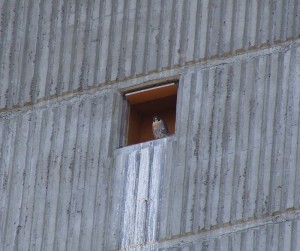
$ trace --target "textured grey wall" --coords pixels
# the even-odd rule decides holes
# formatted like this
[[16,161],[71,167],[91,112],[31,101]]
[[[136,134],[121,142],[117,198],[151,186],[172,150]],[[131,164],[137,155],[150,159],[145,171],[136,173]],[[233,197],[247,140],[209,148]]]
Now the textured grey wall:
[[224,1],[218,0],[163,0],[140,1],[134,0],[75,0],[48,0],[1,0],[0,61],[0,79],[1,83],[0,94],[0,108],[11,107],[70,92],[138,75],[175,67],[202,60],[230,55],[252,49],[264,48],[289,39],[297,38],[300,33],[300,23],[299,19],[300,5],[298,0],[247,1],[228,0]]
[[[40,0],[0,0],[1,17],[0,32],[0,250],[240,250],[300,250],[300,228],[300,148],[299,117],[300,107],[300,1],[181,0],[149,1],[127,0],[100,1]],[[176,135],[169,138],[118,149],[122,102],[121,90],[145,83],[180,76],[177,111]]]

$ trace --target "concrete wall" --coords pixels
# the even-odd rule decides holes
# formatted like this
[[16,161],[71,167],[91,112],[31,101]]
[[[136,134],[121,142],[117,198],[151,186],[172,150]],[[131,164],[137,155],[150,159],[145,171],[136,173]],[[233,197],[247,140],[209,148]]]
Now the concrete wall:
[[[143,1],[131,0],[97,1],[43,0],[37,1],[0,0],[1,15],[0,26],[0,219],[0,249],[5,250],[293,250],[300,249],[300,178],[299,163],[300,55],[300,0],[245,1],[229,0]],[[180,77],[177,110],[176,134],[169,138],[119,149],[119,138],[123,98],[120,92],[127,88],[176,77]]]

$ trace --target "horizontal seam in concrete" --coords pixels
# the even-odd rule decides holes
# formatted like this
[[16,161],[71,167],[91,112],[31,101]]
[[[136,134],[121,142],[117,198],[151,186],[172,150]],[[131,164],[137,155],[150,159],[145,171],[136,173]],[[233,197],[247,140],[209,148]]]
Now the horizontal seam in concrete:
[[289,50],[293,47],[296,48],[300,46],[300,38],[283,42],[271,47],[263,48],[258,49],[254,48],[247,51],[243,51],[237,54],[229,54],[222,57],[215,58],[203,59],[197,62],[188,62],[183,66],[176,66],[171,69],[164,69],[159,72],[153,72],[146,75],[134,76],[122,81],[113,81],[93,86],[84,90],[81,89],[66,93],[59,96],[54,95],[47,99],[43,98],[38,100],[34,104],[30,102],[21,107],[17,106],[9,109],[7,108],[0,109],[0,119],[3,117],[10,117],[15,116],[20,113],[25,113],[34,109],[41,109],[49,107],[56,107],[66,102],[78,99],[80,101],[89,97],[91,98],[95,98],[103,94],[103,90],[119,90],[120,92],[124,92],[137,86],[148,86],[158,82],[158,80],[162,81],[166,81],[178,79],[179,75],[187,73],[199,69],[203,70],[244,60],[250,58],[254,58],[280,52]]
[[269,216],[264,218],[251,220],[241,223],[236,223],[236,224],[206,231],[194,234],[192,233],[188,233],[179,237],[176,236],[168,240],[164,240],[160,242],[150,242],[144,245],[142,244],[126,248],[120,250],[136,250],[145,251],[147,250],[176,247],[183,247],[192,243],[201,241],[202,240],[207,240],[211,239],[220,238],[223,236],[236,233],[241,232],[252,229],[257,229],[265,226],[287,222],[300,219],[300,209],[293,209],[282,213],[274,214],[274,216]]

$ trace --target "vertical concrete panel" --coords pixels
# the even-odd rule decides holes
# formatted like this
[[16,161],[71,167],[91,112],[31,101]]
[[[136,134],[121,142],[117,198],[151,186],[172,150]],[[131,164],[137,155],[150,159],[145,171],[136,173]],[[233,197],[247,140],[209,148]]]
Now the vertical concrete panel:
[[172,181],[170,189],[172,193],[170,196],[171,204],[173,209],[171,212],[170,227],[171,235],[178,235],[182,232],[184,232],[184,222],[181,221],[186,217],[186,203],[184,203],[185,191],[186,193],[188,178],[189,178],[188,169],[184,169],[185,163],[185,159],[187,148],[185,139],[188,132],[189,120],[189,104],[188,99],[190,98],[191,86],[191,74],[187,74],[186,76],[181,78],[179,90],[180,96],[177,101],[179,109],[177,111],[177,120],[180,118],[181,123],[176,125],[177,126],[176,130],[178,133],[178,146],[174,158],[175,158],[174,169],[172,173]]
[[[4,226],[4,232],[5,236],[4,249],[11,249],[15,248],[20,230],[20,211],[22,203],[22,199],[24,171],[24,165],[23,165],[26,154],[26,142],[28,126],[27,119],[26,117],[19,117],[16,122],[16,127],[14,156],[11,161],[10,170],[10,181],[7,188],[7,196],[6,205],[7,211],[4,217],[5,221]],[[5,185],[2,187],[5,188]]]
[[39,151],[40,151],[39,147],[42,117],[42,112],[39,111],[29,112],[28,140],[27,143],[25,166],[24,182],[23,184],[22,205],[20,215],[20,226],[21,226],[16,246],[17,249],[23,248],[24,249],[30,249],[30,243],[31,229],[33,221],[34,215],[33,215],[35,196],[34,198],[35,188],[35,181],[37,173],[37,166]]
[[47,250],[54,249],[54,243],[56,227],[56,222],[55,220],[57,211],[59,192],[60,170],[60,166],[62,162],[62,154],[64,142],[64,137],[66,120],[60,118],[65,118],[66,111],[66,107],[64,106],[62,107],[53,109],[53,128],[51,137],[52,141],[50,152],[47,165],[48,166],[47,179],[47,185],[46,183],[47,191],[46,196],[44,217],[45,221],[44,224],[44,228],[48,230],[43,232],[42,249]]
[[1,187],[2,187],[0,196],[1,200],[1,227],[1,241],[2,247],[4,250],[5,244],[7,223],[6,222],[8,209],[7,204],[8,206],[9,193],[12,173],[12,169],[10,167],[10,159],[13,154],[13,150],[14,150],[13,146],[15,122],[16,121],[8,120],[4,122],[6,123],[2,123],[2,129],[1,162]]
[[184,29],[186,29],[185,33],[182,34],[184,39],[186,40],[184,44],[182,44],[186,47],[181,48],[185,50],[184,55],[184,56],[181,61],[182,64],[185,61],[193,61],[194,59],[195,38],[196,34],[197,25],[197,1],[186,1],[185,5],[186,3],[185,11],[183,14],[187,20],[185,21],[185,25]]
[[147,218],[148,198],[149,181],[150,155],[149,148],[145,148],[141,150],[140,156],[139,171],[136,200],[137,201],[136,206],[136,215],[134,225],[135,225],[134,240],[135,243],[145,243],[147,239],[146,240],[147,228],[146,220]]
[[[98,158],[98,162],[96,163],[97,169],[96,197],[94,201],[95,218],[93,224],[93,234],[92,238],[93,248],[97,248],[104,244],[106,231],[104,230],[108,228],[109,220],[110,210],[107,206],[109,202],[109,187],[112,180],[113,169],[112,166],[113,165],[112,158],[112,150],[116,148],[119,141],[119,135],[115,132],[119,130],[117,126],[115,125],[118,120],[118,116],[121,99],[120,95],[112,95],[111,93],[103,96],[104,104],[100,101],[97,102],[100,106],[103,112],[100,119],[98,116],[97,118],[101,124],[100,142],[100,146],[99,153],[95,153]],[[99,133],[99,127],[95,127],[95,134]]]
[[73,56],[72,51],[73,32],[75,27],[75,14],[74,16],[75,2],[67,0],[63,2],[61,10],[61,18],[60,20],[61,34],[59,46],[59,59],[58,66],[57,79],[53,79],[56,83],[55,89],[55,93],[59,95],[68,91],[69,82],[70,77],[71,61]]
[[89,27],[85,27],[87,28],[86,32],[89,32],[88,40],[86,40],[86,48],[88,55],[86,54],[85,60],[88,65],[85,69],[84,74],[86,78],[86,84],[90,86],[91,85],[98,82],[98,77],[99,73],[98,71],[100,54],[100,47],[102,39],[101,39],[103,32],[103,25],[105,6],[106,1],[94,1],[93,3],[87,6],[88,7],[87,11],[88,11],[87,18],[91,17],[90,18],[89,23]]
[[161,200],[160,195],[160,188],[162,180],[161,179],[162,175],[161,174],[163,168],[165,167],[162,156],[164,154],[164,150],[163,145],[158,145],[153,147],[153,158],[150,173],[149,187],[150,185],[148,196],[149,206],[148,210],[147,237],[147,241],[150,242],[157,241],[159,236],[158,234],[159,226],[159,212]]
[[126,26],[126,20],[128,13],[128,0],[122,0],[120,1],[113,1],[113,5],[112,20],[110,34],[109,52],[107,64],[106,75],[106,82],[109,82],[111,80],[115,80],[119,79],[118,73],[121,69],[120,66],[120,62],[122,54],[122,47],[125,42],[124,39],[124,32],[127,31]]
[[40,13],[42,6],[41,2],[34,4],[33,1],[28,1],[27,9],[26,23],[26,24],[21,31],[24,35],[23,44],[24,42],[22,53],[21,69],[19,73],[21,77],[20,78],[19,86],[16,88],[18,100],[14,103],[9,100],[8,106],[19,104],[25,104],[23,103],[35,100],[31,98],[35,96],[35,90],[39,88],[39,82],[37,82],[37,79],[34,74],[35,69],[35,65],[36,59],[39,59],[39,55],[35,49],[40,48],[41,38],[39,40],[37,39],[39,27],[41,25],[41,21],[39,22]]
[[173,1],[169,0],[165,0],[167,1],[161,1],[161,5],[160,7],[161,9],[159,21],[160,21],[159,25],[157,41],[158,45],[157,56],[157,63],[156,67],[158,71],[162,69],[163,67],[167,67],[168,66],[169,58],[170,57],[168,48],[171,41],[170,38],[171,35],[169,31],[171,26],[172,4]]
[[[74,24],[72,40],[71,45],[70,62],[69,82],[67,86],[69,88],[65,91],[70,91],[75,90],[79,88],[83,88],[87,86],[86,82],[85,84],[84,73],[85,69],[88,67],[87,62],[83,62],[86,52],[87,54],[87,49],[85,44],[89,36],[90,29],[89,23],[90,25],[90,14],[89,10],[90,10],[91,1],[76,1],[73,14],[71,11],[71,16],[74,15]],[[82,64],[85,63],[85,65]]]
[[21,68],[19,62],[22,57],[24,37],[18,32],[24,28],[26,21],[26,6],[26,1],[10,1],[13,7],[13,11],[11,16],[11,20],[13,24],[11,28],[12,36],[10,41],[6,44],[5,43],[2,45],[10,45],[9,52],[9,57],[6,62],[9,62],[8,67],[9,65],[9,74],[8,72],[9,77],[8,81],[2,83],[4,90],[6,89],[5,96],[7,100],[6,106],[10,107],[15,104],[18,104],[18,96],[20,85],[20,74]]
[[196,195],[195,196],[196,191],[197,171],[197,166],[198,158],[193,158],[198,154],[199,150],[199,142],[197,141],[199,136],[199,129],[200,123],[198,119],[202,112],[199,110],[200,106],[196,105],[200,98],[202,94],[202,85],[198,82],[200,82],[200,74],[193,74],[191,81],[191,92],[195,95],[191,101],[190,108],[189,121],[194,121],[194,123],[188,123],[187,129],[190,133],[193,136],[187,141],[186,160],[191,160],[188,168],[186,171],[186,178],[184,188],[185,196],[183,203],[186,207],[185,219],[183,219],[183,227],[184,231],[188,232],[192,232],[195,226],[194,224],[193,217],[195,213]]
[[59,194],[57,198],[56,221],[55,225],[56,229],[55,233],[54,246],[55,249],[66,249],[71,239],[71,235],[73,232],[73,218],[76,213],[73,206],[71,208],[72,190],[72,184],[77,181],[75,174],[75,169],[74,165],[77,133],[77,126],[79,118],[79,109],[78,105],[73,107],[71,105],[67,105],[66,112],[63,116],[66,122],[65,127],[63,142],[62,156],[62,160],[60,165],[59,182]]
[[61,55],[60,56],[61,48],[61,38],[63,35],[62,26],[62,22],[63,14],[62,16],[63,8],[63,1],[56,0],[52,1],[50,6],[48,6],[50,14],[50,20],[48,30],[49,35],[47,39],[48,39],[48,45],[49,51],[47,59],[46,57],[47,62],[48,63],[44,65],[47,66],[47,73],[45,81],[46,83],[45,88],[45,92],[40,94],[41,98],[43,94],[47,98],[48,98],[56,93],[57,89],[57,81],[60,63]]
[[163,180],[161,183],[161,196],[160,200],[161,206],[160,204],[159,221],[159,239],[166,239],[171,237],[171,227],[169,223],[171,220],[172,211],[173,209],[171,200],[168,200],[173,192],[171,188],[172,180],[174,169],[175,161],[173,152],[176,147],[176,142],[171,141],[166,143],[165,151],[162,161],[163,166],[162,173]]
[[[10,7],[9,3],[12,3],[9,1],[1,1],[1,12],[5,12],[6,14],[7,15],[3,15],[0,24],[1,28],[0,32],[1,36],[1,44],[0,57],[0,61],[1,69],[0,67],[1,75],[1,81],[2,81],[7,84],[0,85],[0,93],[1,97],[3,97],[5,93],[7,87],[6,87],[8,83],[8,69],[9,65],[7,64],[8,60],[7,58],[9,54],[8,51],[9,47],[7,46],[2,46],[9,41],[10,41],[9,36],[9,27],[11,30],[11,24],[9,24],[9,20],[10,18],[11,12],[9,11]],[[1,107],[4,107],[5,105],[6,100],[2,98],[1,101]],[[7,68],[7,70],[4,69]]]
[[[57,222],[58,231],[56,237],[56,244],[59,249],[79,249],[81,239],[80,235],[82,219],[84,213],[83,208],[83,204],[85,188],[85,179],[86,171],[85,167],[87,156],[88,138],[91,104],[88,102],[81,101],[78,109],[74,109],[74,111],[70,105],[67,115],[68,126],[65,133],[64,156],[65,161],[62,166],[64,167],[61,171],[61,178],[60,193],[64,195],[60,197]],[[69,243],[62,241],[67,238]],[[67,135],[73,135],[73,138]]]
[[135,29],[135,14],[136,0],[130,1],[132,0],[128,0],[124,2],[124,6],[122,22],[122,36],[120,44],[120,54],[119,58],[118,67],[117,79],[121,80],[125,78],[125,76],[129,76],[130,74],[130,68],[132,59],[133,51],[134,27]]
[[45,207],[46,197],[48,186],[47,188],[49,166],[47,164],[50,153],[51,140],[51,136],[53,128],[53,112],[48,110],[44,110],[42,114],[40,137],[40,141],[38,145],[39,150],[36,168],[37,170],[35,178],[34,189],[34,201],[31,218],[32,217],[30,240],[30,249],[35,250],[41,249],[42,245],[42,240],[45,220],[44,216],[45,212]]
[[[95,131],[99,129],[99,118],[102,114],[97,110],[97,101],[93,100],[89,109],[89,111],[85,111],[88,117],[84,120],[89,120],[88,126],[88,132],[84,134],[87,139],[87,145],[85,163],[81,164],[81,169],[85,169],[84,172],[85,172],[83,193],[82,210],[81,226],[80,227],[82,232],[79,239],[80,244],[79,249],[88,248],[86,249],[91,249],[92,230],[94,215],[94,204],[96,193],[97,173],[98,157],[100,141],[100,134]],[[100,112],[103,112],[101,107]]]
[[45,97],[45,92],[47,83],[47,79],[43,76],[47,76],[48,62],[49,57],[51,52],[49,51],[50,47],[49,42],[53,40],[49,38],[52,34],[50,32],[50,25],[52,24],[51,19],[51,7],[52,3],[49,1],[41,1],[39,6],[40,10],[38,24],[37,43],[36,47],[34,75],[33,76],[30,88],[31,92],[31,102],[35,102],[39,99]]
[[138,177],[139,169],[138,160],[139,156],[138,151],[134,151],[129,154],[128,159],[128,166],[130,167],[127,172],[127,184],[125,188],[127,192],[126,192],[124,200],[124,211],[123,226],[122,247],[132,246],[135,244],[134,240],[134,236],[135,227],[134,223],[136,215],[136,198],[138,181]]
[[108,216],[107,223],[107,228],[105,236],[106,240],[104,240],[104,247],[107,247],[108,250],[117,249],[120,241],[119,236],[120,233],[119,228],[120,222],[122,218],[120,211],[122,207],[121,206],[123,194],[122,187],[124,185],[124,181],[126,173],[125,174],[126,169],[124,168],[125,160],[124,155],[120,154],[114,158],[113,164],[115,169],[113,173],[113,177],[111,181],[110,188],[110,197],[108,202],[109,204],[107,210],[111,213],[107,214],[107,218]]
[[182,15],[182,8],[183,2],[181,1],[173,1],[172,4],[171,24],[169,29],[170,37],[170,43],[168,47],[167,48],[169,51],[169,60],[168,65],[169,67],[173,67],[178,64],[180,50],[179,52],[180,32],[179,33]]

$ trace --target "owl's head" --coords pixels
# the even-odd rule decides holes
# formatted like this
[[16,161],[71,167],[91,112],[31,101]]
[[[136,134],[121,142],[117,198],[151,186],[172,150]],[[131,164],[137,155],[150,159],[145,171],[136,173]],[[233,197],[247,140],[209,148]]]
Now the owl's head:
[[153,122],[155,122],[160,121],[160,117],[156,115],[156,116],[153,117]]

